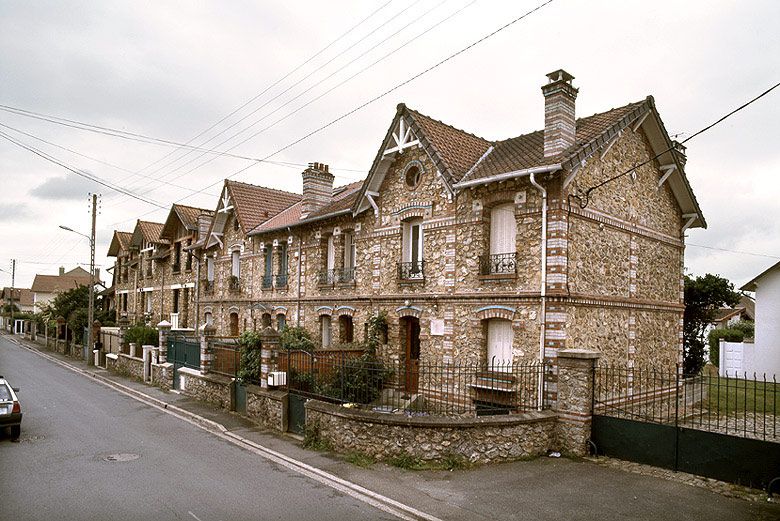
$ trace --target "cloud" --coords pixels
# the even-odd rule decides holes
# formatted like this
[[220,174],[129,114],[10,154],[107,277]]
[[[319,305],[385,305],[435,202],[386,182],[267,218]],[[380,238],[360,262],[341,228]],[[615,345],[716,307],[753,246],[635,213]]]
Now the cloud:
[[40,185],[31,190],[30,194],[36,197],[49,200],[77,200],[82,199],[86,200],[88,193],[96,192],[100,190],[100,185],[74,174],[69,174],[64,177],[57,177],[49,178]]
[[0,222],[7,222],[22,221],[30,217],[31,217],[31,212],[28,206],[24,204],[17,204],[13,205],[0,205]]

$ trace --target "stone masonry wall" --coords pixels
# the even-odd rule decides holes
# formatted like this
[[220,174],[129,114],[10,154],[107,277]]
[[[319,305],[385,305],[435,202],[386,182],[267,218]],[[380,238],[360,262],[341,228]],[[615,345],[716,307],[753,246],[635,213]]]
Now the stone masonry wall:
[[254,385],[246,385],[246,416],[259,423],[265,427],[274,429],[282,432],[286,432],[287,412],[287,396],[286,392],[280,391],[268,391]]
[[437,418],[400,417],[363,411],[354,411],[330,404],[311,400],[306,403],[306,416],[307,428],[314,428],[319,431],[320,438],[330,444],[333,449],[341,453],[357,452],[367,454],[379,460],[386,460],[399,456],[407,455],[424,460],[440,460],[449,456],[458,456],[472,462],[487,463],[539,456],[556,448],[555,433],[556,418],[553,413],[545,412],[454,421]]

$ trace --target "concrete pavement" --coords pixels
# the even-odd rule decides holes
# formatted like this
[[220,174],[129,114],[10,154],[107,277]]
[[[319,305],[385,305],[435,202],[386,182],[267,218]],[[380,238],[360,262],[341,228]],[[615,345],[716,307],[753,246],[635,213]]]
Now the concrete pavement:
[[[319,503],[319,519],[381,518],[392,514],[450,519],[657,519],[661,518],[723,520],[758,519],[780,519],[780,505],[753,503],[725,497],[675,482],[608,469],[591,463],[549,458],[450,472],[438,471],[410,472],[378,464],[369,469],[356,467],[333,455],[304,450],[296,440],[260,429],[242,417],[214,409],[181,395],[161,391],[49,353],[43,353],[48,359],[40,359],[36,366],[54,366],[47,371],[55,381],[64,374],[62,366],[55,371],[54,361],[69,364],[85,375],[111,385],[116,390],[135,397],[138,410],[172,413],[211,431],[216,438],[242,448],[242,457],[214,463],[207,474],[226,474],[232,479],[234,467],[254,469],[251,475],[270,474],[268,464],[276,473],[294,472],[321,486],[327,483],[332,494],[356,493],[367,510],[341,511],[338,503]],[[158,431],[157,420],[141,415],[128,428],[143,439],[151,431],[154,438],[190,439],[192,426],[179,422]],[[44,406],[31,420],[27,408],[20,447],[36,445],[36,421],[46,422],[51,411]],[[72,394],[66,391],[59,403],[73,402],[92,407],[83,396],[98,392],[80,389]],[[4,335],[0,340],[0,373],[7,371],[5,361],[13,348]],[[146,465],[153,461],[155,466],[168,462],[177,470],[169,455],[155,453],[154,459],[143,458]],[[14,447],[4,439],[0,441],[0,453],[12,452]],[[103,395],[121,396],[105,387],[92,385]],[[376,510],[364,502],[373,498],[387,511]],[[291,511],[273,511],[284,519],[296,518]],[[239,499],[233,516],[224,517],[238,520],[242,511]],[[78,387],[68,378],[66,387]],[[23,377],[35,380],[34,372]],[[170,502],[182,511],[180,502]],[[251,518],[261,519],[272,518],[259,515]],[[111,430],[106,439],[118,434]],[[20,382],[24,396],[26,383]],[[392,513],[393,501],[398,510]],[[128,490],[130,496],[138,491]],[[0,474],[5,482],[4,469]]]

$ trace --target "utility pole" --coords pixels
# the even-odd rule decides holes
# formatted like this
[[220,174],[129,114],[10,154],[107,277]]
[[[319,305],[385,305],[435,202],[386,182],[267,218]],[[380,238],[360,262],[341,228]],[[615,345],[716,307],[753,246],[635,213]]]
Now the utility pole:
[[16,260],[12,258],[12,270],[11,293],[10,311],[11,323],[11,330],[12,334],[15,334],[14,306],[14,296],[15,274],[15,268]]
[[97,204],[97,194],[92,194],[92,213],[90,243],[90,280],[89,295],[88,318],[86,356],[88,365],[94,365],[94,358],[92,355],[92,351],[94,344],[93,334],[94,312],[95,265],[95,248],[96,226]]

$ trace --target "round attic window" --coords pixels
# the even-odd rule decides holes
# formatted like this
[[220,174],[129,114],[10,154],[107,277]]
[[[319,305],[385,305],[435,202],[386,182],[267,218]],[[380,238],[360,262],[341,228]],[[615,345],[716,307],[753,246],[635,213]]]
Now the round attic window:
[[419,184],[421,180],[422,174],[422,169],[421,164],[417,161],[411,161],[406,167],[404,172],[404,176],[405,184],[411,189],[416,188]]

